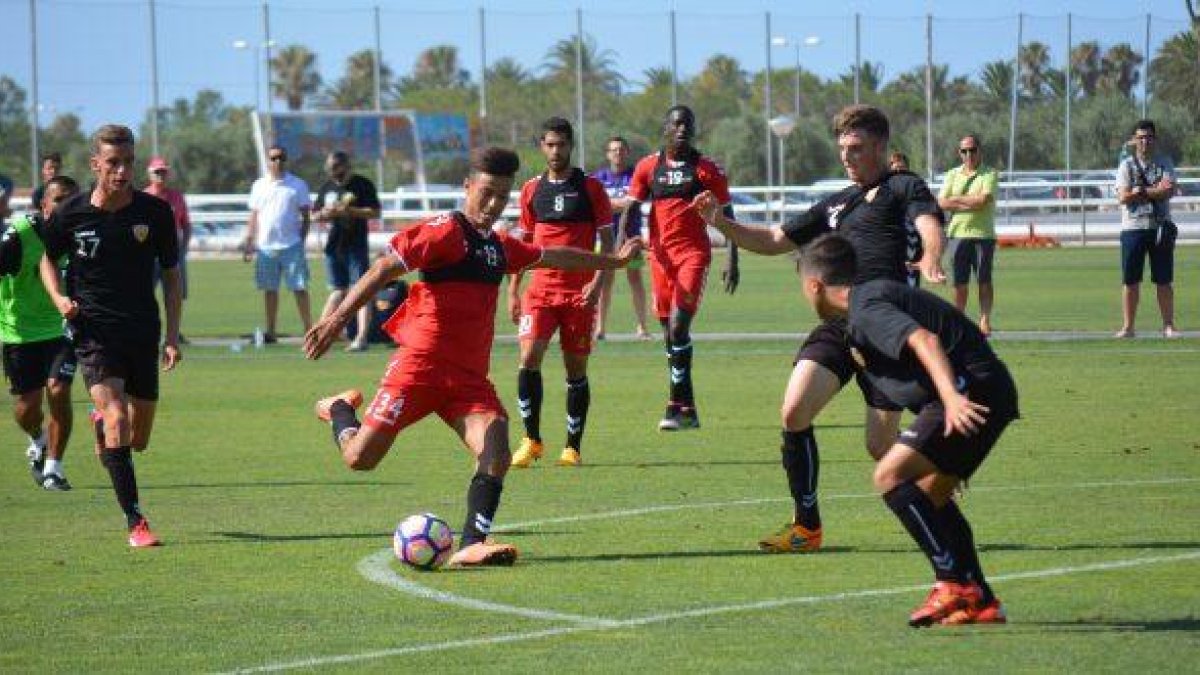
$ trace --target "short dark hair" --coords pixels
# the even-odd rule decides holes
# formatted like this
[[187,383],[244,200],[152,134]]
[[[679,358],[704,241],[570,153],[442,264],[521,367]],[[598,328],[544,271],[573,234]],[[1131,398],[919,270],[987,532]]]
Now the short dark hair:
[[92,150],[93,154],[99,154],[102,145],[108,145],[121,146],[125,145],[132,146],[135,144],[135,137],[131,129],[127,126],[114,124],[106,124],[97,129],[93,135],[91,141]]
[[803,274],[816,277],[828,286],[848,286],[852,284],[856,273],[857,259],[853,245],[844,237],[835,233],[821,235],[801,251],[800,266]]
[[268,156],[272,150],[277,150],[282,154],[285,159],[288,157],[288,153],[286,149],[282,146],[278,144],[273,144],[268,147],[266,152]]
[[607,138],[606,145],[616,142],[620,143],[626,147],[629,147],[629,142],[622,136],[618,135],[614,135]]
[[0,174],[0,197],[9,197],[13,191],[14,185],[13,181],[7,176],[3,174]]
[[1156,134],[1156,127],[1154,121],[1147,119],[1142,119],[1135,123],[1132,133],[1130,134],[1134,134],[1138,131],[1148,131],[1152,134]]
[[974,143],[976,148],[981,148],[982,143],[978,135],[974,133],[969,133],[963,135],[962,139],[971,139]]
[[664,122],[669,119],[673,112],[679,112],[684,113],[688,116],[691,117],[694,122],[695,118],[695,115],[693,110],[688,106],[683,104],[677,104],[669,107],[664,116]]
[[833,124],[835,135],[840,136],[852,130],[861,131],[881,139],[886,142],[890,136],[890,127],[888,119],[881,109],[876,107],[863,104],[857,104],[845,107],[834,117]]
[[52,161],[56,163],[61,165],[63,163],[63,159],[61,153],[57,152],[48,152],[41,155],[41,163],[43,164],[48,161]]
[[59,175],[47,181],[46,186],[47,189],[55,185],[64,191],[74,194],[79,191],[79,186],[76,180],[67,175]]
[[515,175],[519,169],[520,163],[518,155],[512,150],[496,146],[481,147],[471,152],[470,167],[472,174],[485,173],[496,176],[511,177]]
[[547,119],[542,123],[540,139],[544,139],[546,134],[551,132],[556,133],[564,137],[567,141],[573,145],[574,141],[574,134],[572,125],[566,118],[555,116]]
[[889,164],[894,163],[898,161],[904,163],[907,167],[910,163],[908,156],[904,153],[900,151],[893,151],[889,157]]
[[350,156],[344,151],[336,150],[329,153],[328,158],[330,160],[337,164],[344,164],[348,165],[350,161]]

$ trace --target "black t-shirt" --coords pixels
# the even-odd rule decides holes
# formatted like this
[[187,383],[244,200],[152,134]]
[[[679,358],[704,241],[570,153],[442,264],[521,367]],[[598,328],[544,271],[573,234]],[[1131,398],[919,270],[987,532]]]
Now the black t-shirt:
[[157,342],[160,332],[160,318],[155,294],[155,261],[165,270],[178,265],[178,241],[171,208],[165,201],[139,191],[133,191],[132,202],[114,213],[102,210],[90,204],[90,191],[74,195],[60,205],[48,222],[43,237],[48,255],[52,260],[68,255],[68,282],[80,312],[76,322],[98,329],[101,333],[116,338]]
[[905,280],[908,242],[905,223],[927,213],[942,218],[936,199],[921,178],[909,172],[897,172],[884,175],[873,200],[868,201],[865,194],[871,191],[853,185],[817,203],[806,212],[789,219],[782,228],[785,235],[800,248],[822,234],[838,230],[850,240],[858,256],[858,270],[855,281],[859,283],[875,279]]
[[[960,390],[974,389],[977,384],[1009,380],[1008,372],[975,324],[951,305],[932,293],[890,280],[876,280],[854,286],[851,291],[847,326],[853,348],[862,360],[861,366],[866,377],[893,402],[915,412],[938,397],[931,378],[907,344],[909,336],[921,327],[937,335],[953,370]],[[989,401],[995,414],[1015,413],[1015,395],[1010,403]],[[996,402],[1002,407],[1011,406],[1012,410],[996,409]]]
[[[326,180],[318,189],[313,208],[317,210],[348,198],[352,195],[351,207],[380,209],[381,207],[376,188],[372,181],[358,174],[352,174],[345,185],[339,185],[331,179]],[[368,220],[363,218],[342,217],[332,219],[325,248],[325,253],[338,253],[351,250],[368,248]]]

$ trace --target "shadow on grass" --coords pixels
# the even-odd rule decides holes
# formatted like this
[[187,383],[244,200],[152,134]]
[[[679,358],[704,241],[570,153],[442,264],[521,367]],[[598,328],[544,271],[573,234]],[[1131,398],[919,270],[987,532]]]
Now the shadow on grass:
[[[777,458],[750,460],[711,460],[705,461],[681,459],[677,461],[644,461],[622,462],[604,462],[586,463],[579,469],[616,468],[620,467],[641,469],[650,468],[665,468],[688,467],[698,468],[712,466],[779,466],[781,461]],[[826,458],[822,457],[821,464],[874,464],[868,456],[861,459],[846,459]]]
[[[138,485],[140,491],[207,489],[269,489],[307,487],[349,486],[354,487],[405,486],[412,486],[409,482],[371,480],[321,480],[319,481],[269,481],[210,483],[164,484]],[[83,491],[96,490],[110,492],[113,488],[108,484],[98,484],[94,485],[75,485],[74,489]]]
[[1195,632],[1200,631],[1200,618],[1189,616],[1180,618],[1142,621],[1136,620],[1108,619],[1096,618],[1065,621],[1020,622],[1022,626],[1029,626],[1063,632]]
[[1192,541],[1160,541],[1158,542],[1128,542],[1100,544],[1096,543],[1086,543],[1050,545],[1035,545],[1012,543],[1003,543],[981,544],[977,547],[981,553],[1007,551],[1036,551],[1041,552],[1064,551],[1109,550],[1147,549],[1152,550],[1175,550],[1200,549],[1200,542]]
[[212,534],[219,537],[238,541],[261,542],[300,542],[334,540],[357,540],[361,539],[388,540],[392,537],[393,532],[381,532],[338,533],[281,535],[251,532],[213,532]]

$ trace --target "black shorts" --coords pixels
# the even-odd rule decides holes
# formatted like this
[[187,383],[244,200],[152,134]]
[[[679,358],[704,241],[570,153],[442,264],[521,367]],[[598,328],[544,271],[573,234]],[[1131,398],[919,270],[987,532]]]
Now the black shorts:
[[826,321],[811,331],[801,346],[793,363],[803,360],[814,362],[833,372],[843,387],[854,376],[862,393],[864,401],[870,408],[892,411],[901,411],[902,407],[894,403],[875,387],[862,374],[851,353],[846,325],[843,321]]
[[896,441],[912,448],[931,461],[941,473],[953,475],[965,480],[970,478],[982,463],[1009,423],[1019,417],[1016,390],[1010,376],[1005,371],[992,378],[973,382],[968,386],[967,395],[971,400],[987,406],[991,409],[985,416],[985,422],[973,435],[965,436],[956,432],[948,436],[944,435],[944,409],[941,400],[935,400],[921,409],[907,429],[901,432]]
[[54,381],[69,384],[73,381],[77,363],[75,352],[71,341],[64,337],[47,340],[27,343],[3,345],[3,366],[4,372],[10,383],[10,393],[14,395],[22,395],[45,387],[49,381]]
[[966,285],[969,281],[973,269],[976,275],[977,283],[984,284],[992,284],[992,274],[996,241],[995,239],[963,238],[955,238],[950,240],[952,267],[952,279],[954,285]]
[[114,378],[124,380],[124,392],[133,397],[156,402],[159,394],[159,354],[157,341],[148,342],[133,340],[103,340],[82,330],[76,337],[76,350],[86,385],[90,388],[107,379]]

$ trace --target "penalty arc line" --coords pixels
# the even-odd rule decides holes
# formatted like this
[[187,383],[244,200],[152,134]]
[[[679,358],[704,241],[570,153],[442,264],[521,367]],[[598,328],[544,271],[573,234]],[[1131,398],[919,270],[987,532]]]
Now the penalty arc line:
[[[731,605],[707,607],[602,623],[578,624],[540,630],[401,647],[275,663],[229,671],[235,673],[271,672],[360,662],[419,653],[437,652],[467,647],[491,646],[575,633],[637,627],[677,620],[740,612],[757,611],[797,605],[814,604],[896,595],[921,591],[927,589],[927,584],[877,589],[869,589],[814,596],[803,596]],[[1127,559],[1106,562],[996,575],[992,577],[992,581],[1013,581],[1042,579],[1075,574],[1111,571],[1155,564],[1187,561],[1200,559],[1200,550],[1175,555]]]

